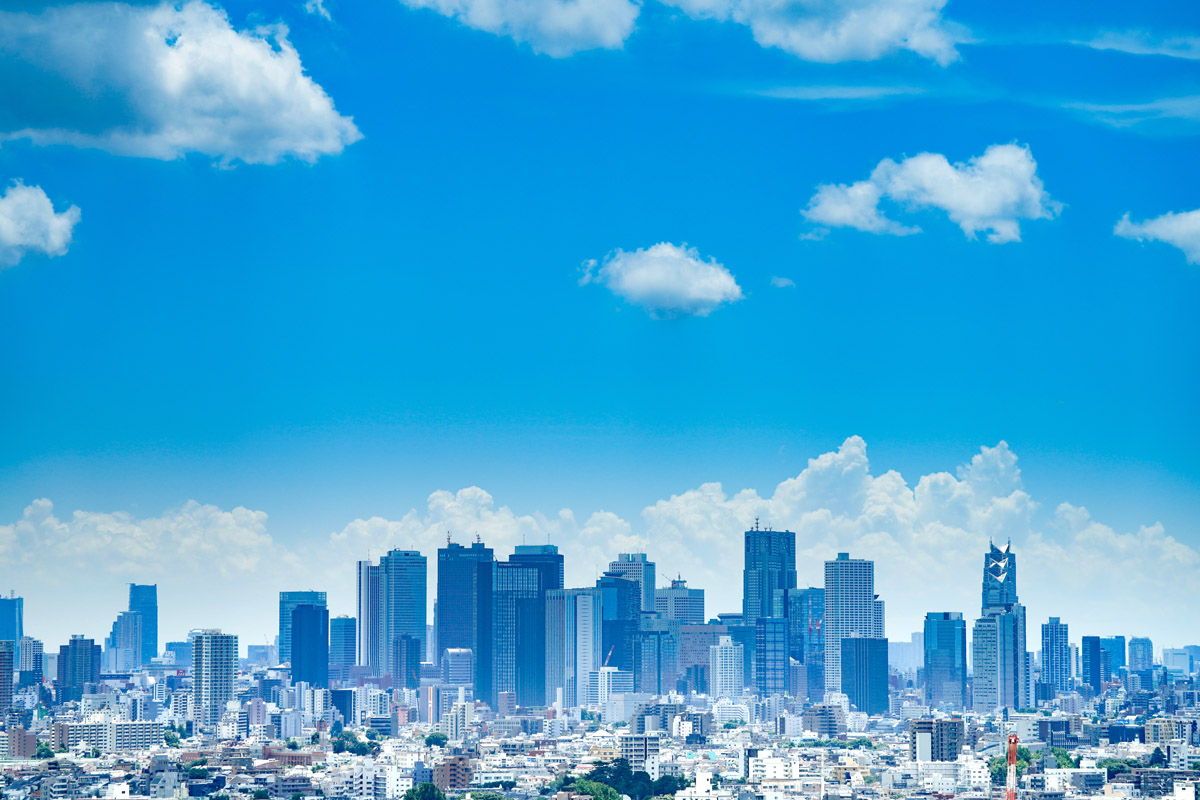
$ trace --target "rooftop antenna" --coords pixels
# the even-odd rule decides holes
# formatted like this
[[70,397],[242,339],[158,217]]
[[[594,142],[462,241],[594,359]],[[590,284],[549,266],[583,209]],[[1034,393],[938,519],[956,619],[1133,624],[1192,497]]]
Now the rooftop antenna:
[[759,517],[755,516],[754,530],[757,531],[759,530]]
[[449,547],[451,543],[451,531],[447,530],[446,535],[447,547]]
[[476,532],[476,543],[481,543],[481,539],[479,534],[477,530]]

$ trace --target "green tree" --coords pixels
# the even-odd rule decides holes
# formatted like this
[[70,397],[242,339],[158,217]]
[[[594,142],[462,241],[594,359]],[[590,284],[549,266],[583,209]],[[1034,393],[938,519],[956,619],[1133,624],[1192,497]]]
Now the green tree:
[[268,790],[264,789],[255,789],[253,793],[253,800],[269,800],[270,795]]
[[35,759],[49,759],[53,758],[55,754],[52,748],[46,743],[46,742],[40,741],[36,744]]
[[574,793],[589,795],[596,800],[620,800],[620,794],[611,786],[584,778],[573,781],[569,789]]
[[346,741],[339,737],[333,741],[332,746],[333,752],[336,754],[344,753],[347,749]]
[[365,735],[367,739],[372,741],[379,740],[381,737],[380,733],[374,728],[366,728]]
[[314,732],[310,738],[310,744],[318,744],[320,741],[320,732]]
[[432,783],[425,782],[419,784],[405,792],[403,796],[403,800],[446,800],[445,794]]
[[187,778],[193,780],[204,780],[210,778],[210,773],[208,769],[204,767],[197,766],[188,768],[187,773]]
[[287,749],[292,750],[298,750],[300,747],[299,743],[293,738],[289,738],[286,744]]
[[1156,747],[1151,756],[1148,763],[1148,766],[1153,767],[1162,767],[1166,765],[1167,760],[1165,755],[1160,747]]
[[164,741],[167,746],[173,748],[178,748],[180,743],[180,735],[172,729],[168,729],[164,731]]
[[1053,747],[1050,752],[1056,759],[1058,768],[1065,769],[1077,768],[1079,765],[1079,759],[1072,758],[1066,749],[1059,747]]
[[439,732],[433,732],[426,736],[425,741],[426,746],[434,746],[443,747],[448,743],[449,739],[446,734]]

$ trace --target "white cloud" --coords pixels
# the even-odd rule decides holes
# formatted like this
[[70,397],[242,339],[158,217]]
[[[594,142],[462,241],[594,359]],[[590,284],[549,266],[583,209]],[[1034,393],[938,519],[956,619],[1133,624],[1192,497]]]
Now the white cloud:
[[795,288],[796,284],[792,279],[779,276],[772,276],[770,280],[770,285],[775,288]]
[[991,146],[981,155],[965,163],[951,164],[942,154],[922,153],[898,162],[886,158],[879,163],[868,180],[855,183],[819,186],[803,213],[806,219],[818,226],[849,227],[873,233],[903,235],[919,232],[920,228],[901,225],[881,214],[879,203],[885,198],[909,210],[937,209],[943,211],[972,239],[983,230],[991,243],[1020,241],[1020,220],[1052,219],[1061,209],[1061,204],[1050,198],[1037,174],[1037,166],[1028,147],[1006,144]]
[[632,252],[617,250],[607,256],[602,263],[592,260],[585,263],[585,272],[579,284],[602,284],[620,297],[642,307],[655,316],[691,315],[706,316],[721,305],[743,299],[742,290],[729,270],[711,258],[705,262],[696,249],[664,242]]
[[1162,36],[1143,31],[1105,32],[1089,40],[1080,40],[1073,43],[1099,50],[1111,50],[1136,55],[1156,55],[1188,60],[1200,60],[1200,36]]
[[902,51],[909,51],[945,66],[959,57],[955,45],[969,41],[964,28],[941,17],[946,0],[666,0],[693,18],[735,21],[750,28],[756,42],[765,47],[774,47],[808,61],[831,62],[878,59]]
[[472,28],[512,38],[517,42],[527,44],[536,52],[555,57],[565,57],[580,51],[592,49],[620,49],[633,30],[642,5],[634,0],[400,0],[410,8],[429,9]]
[[16,180],[0,197],[0,268],[17,263],[28,252],[38,252],[52,257],[65,254],[71,242],[73,228],[78,223],[81,213],[79,207],[71,206],[60,212],[55,212],[51,201],[41,187],[26,185]]
[[741,608],[742,533],[756,521],[796,531],[799,585],[821,585],[824,561],[844,552],[876,561],[877,590],[887,605],[887,632],[893,638],[907,638],[928,611],[961,611],[969,618],[977,614],[983,554],[988,540],[1011,541],[1018,557],[1018,590],[1033,623],[1059,615],[1079,633],[1149,635],[1160,645],[1181,644],[1179,622],[1160,613],[1162,586],[1180,597],[1200,596],[1200,552],[1171,536],[1157,522],[1123,534],[1093,519],[1085,508],[1060,502],[1044,528],[1034,522],[1041,506],[1024,488],[1017,458],[1005,442],[983,448],[954,472],[933,472],[910,483],[896,471],[873,472],[864,440],[854,435],[763,495],[750,488],[729,494],[719,482],[709,482],[647,505],[633,523],[603,509],[581,516],[572,510],[518,512],[478,487],[432,492],[424,505],[394,520],[378,517],[356,519],[325,538],[282,545],[267,534],[267,514],[243,508],[227,511],[193,502],[155,517],[82,511],[60,520],[47,499],[33,502],[16,523],[0,526],[0,563],[17,593],[26,595],[26,630],[54,644],[73,631],[101,635],[123,604],[124,580],[159,582],[164,641],[198,625],[219,625],[254,643],[275,632],[275,593],[288,587],[325,589],[334,613],[354,613],[354,561],[392,548],[419,549],[429,558],[430,601],[436,588],[436,552],[450,529],[459,543],[481,538],[502,559],[518,544],[552,541],[564,553],[568,586],[590,585],[616,553],[643,549],[657,564],[661,583],[678,574],[706,592],[708,616]]
[[27,63],[40,70],[36,80],[17,80],[9,95],[5,139],[28,139],[38,144],[62,144],[98,148],[118,154],[170,160],[195,152],[228,164],[235,162],[273,164],[287,157],[311,162],[324,155],[336,154],[362,137],[350,118],[339,115],[329,95],[306,74],[283,24],[236,31],[224,11],[201,0],[189,0],[177,6],[169,3],[147,7],[110,3],[91,3],[48,8],[38,14],[0,13],[1,71]]
[[1140,241],[1161,241],[1179,248],[1185,255],[1188,263],[1200,264],[1200,209],[1193,211],[1167,214],[1140,222],[1133,222],[1127,213],[1120,219],[1114,229],[1115,235]]
[[906,86],[852,85],[811,85],[809,86],[784,86],[758,90],[753,93],[761,96],[782,99],[806,101],[861,101],[876,100],[901,96],[914,96],[924,93],[923,89]]
[[1187,96],[1169,97],[1138,103],[1067,103],[1064,107],[1082,112],[1093,120],[1113,127],[1122,128],[1131,127],[1147,123],[1169,123],[1173,121],[1180,121],[1184,124],[1200,121],[1200,95],[1185,95]]
[[307,0],[304,7],[307,13],[322,17],[328,21],[332,21],[332,17],[330,13],[324,6],[323,0]]

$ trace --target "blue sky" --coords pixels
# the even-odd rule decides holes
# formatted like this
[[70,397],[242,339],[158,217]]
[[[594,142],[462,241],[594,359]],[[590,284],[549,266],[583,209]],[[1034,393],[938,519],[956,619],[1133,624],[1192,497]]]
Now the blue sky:
[[[80,209],[65,244],[13,244],[0,278],[0,539],[20,540],[18,521],[35,498],[50,498],[60,520],[77,511],[153,519],[188,502],[264,511],[273,547],[290,547],[288,557],[255,562],[287,581],[327,582],[349,611],[347,577],[307,573],[303,554],[361,517],[399,520],[434,493],[480,486],[519,515],[610,512],[654,555],[659,531],[643,509],[712,481],[765,495],[853,435],[866,440],[873,476],[897,469],[913,487],[922,475],[951,471],[1003,440],[1020,459],[1021,490],[1035,499],[1021,534],[1048,538],[1059,503],[1085,508],[1121,535],[1161,522],[1185,573],[1200,546],[1198,306],[1200,217],[1113,235],[1123,214],[1138,225],[1200,208],[1200,8],[1190,3],[922,3],[950,43],[925,54],[886,40],[879,54],[851,50],[823,61],[757,43],[748,26],[655,2],[638,7],[631,33],[593,49],[587,25],[574,39],[500,35],[391,0],[323,3],[330,20],[294,1],[225,2],[226,35],[213,48],[280,22],[300,64],[284,75],[329,108],[271,107],[267,83],[240,97],[219,80],[205,84],[221,106],[221,133],[210,136],[148,89],[134,56],[48,68],[36,49],[75,13],[99,28],[163,7],[28,3],[0,19],[0,38],[19,43],[0,59],[0,75],[18,90],[0,113],[0,181],[41,187],[57,212]],[[986,224],[970,239],[959,224],[971,198],[903,194],[911,156],[937,153],[961,169],[999,144],[1037,170],[995,214],[1018,225],[1020,241],[989,243]],[[618,287],[618,266],[641,269],[643,251],[664,242],[682,273],[716,261],[739,293],[707,306],[649,307]],[[882,194],[879,210],[897,225],[922,231],[902,236],[812,222],[817,188],[858,183]],[[172,551],[152,548],[105,563],[107,585],[150,577]],[[15,581],[50,638],[66,636],[46,583]],[[710,525],[736,541],[749,507]],[[917,605],[897,616],[895,636],[916,629]],[[1002,170],[976,188],[1002,194],[1012,174]],[[760,19],[766,36],[795,20]],[[602,17],[625,0],[592,0]],[[968,537],[991,532],[982,524],[962,523]],[[903,2],[863,0],[873,13]],[[837,542],[872,547],[859,531]],[[246,625],[270,630],[270,610]],[[108,131],[141,132],[119,144]],[[973,565],[977,540],[961,541]]]

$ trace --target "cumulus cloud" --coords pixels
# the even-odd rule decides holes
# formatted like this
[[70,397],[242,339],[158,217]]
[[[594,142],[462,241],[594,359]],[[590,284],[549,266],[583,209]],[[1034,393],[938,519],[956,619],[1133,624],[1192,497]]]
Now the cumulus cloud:
[[362,137],[352,120],[338,113],[330,96],[306,74],[282,24],[237,31],[224,11],[201,0],[190,0],[178,5],[137,6],[115,3],[89,3],[48,8],[38,13],[0,13],[0,74],[8,89],[0,123],[3,139],[26,139],[41,145],[61,144],[102,149],[117,154],[172,160],[195,152],[224,163],[273,164],[287,157],[311,162],[324,155],[336,154]]
[[632,31],[642,5],[634,0],[400,0],[410,8],[429,9],[472,28],[508,37],[520,43],[527,44],[536,52],[555,57],[565,57],[580,51],[592,49],[620,49]]
[[898,162],[886,158],[876,166],[869,179],[848,185],[832,184],[819,186],[802,213],[809,222],[825,228],[848,227],[879,234],[906,235],[919,232],[920,228],[901,224],[885,216],[879,206],[883,199],[910,211],[933,209],[943,211],[973,240],[979,232],[987,232],[988,242],[996,243],[1020,241],[1020,220],[1051,219],[1061,211],[1061,205],[1050,197],[1037,174],[1037,166],[1028,147],[1006,144],[989,146],[983,154],[963,163],[951,164],[943,154],[922,153]]
[[946,0],[666,0],[693,18],[732,21],[749,27],[757,43],[765,47],[774,47],[808,61],[829,63],[857,60],[874,60],[902,51],[909,51],[945,66],[958,58],[956,45],[969,40],[964,28],[942,18]]
[[40,186],[26,186],[20,181],[15,181],[0,197],[0,268],[15,264],[28,252],[36,252],[51,256],[65,255],[71,242],[73,229],[80,219],[80,209],[73,205],[60,212],[55,212],[52,202]]
[[873,470],[864,439],[852,435],[836,449],[808,460],[804,469],[761,495],[755,488],[729,492],[718,482],[705,483],[648,504],[633,522],[603,509],[580,515],[568,508],[550,512],[514,510],[478,486],[430,493],[424,505],[397,518],[357,518],[326,537],[281,544],[270,538],[265,512],[239,508],[229,511],[193,502],[154,517],[84,511],[59,519],[48,499],[33,502],[16,523],[0,526],[0,564],[27,601],[27,631],[56,643],[71,632],[103,633],[122,606],[123,580],[159,581],[164,640],[199,624],[218,624],[254,642],[275,631],[276,591],[297,588],[325,589],[334,613],[354,613],[354,561],[394,548],[419,549],[428,556],[430,602],[436,588],[436,552],[450,530],[459,543],[479,537],[504,559],[516,544],[552,541],[564,553],[568,586],[590,585],[618,552],[646,551],[657,564],[661,583],[678,574],[706,592],[708,616],[741,608],[742,533],[756,522],[796,531],[799,585],[822,585],[824,561],[844,552],[876,561],[876,588],[887,605],[887,633],[894,638],[907,638],[928,611],[961,611],[969,618],[978,613],[982,560],[988,540],[1011,541],[1018,556],[1018,590],[1034,624],[1054,614],[1086,633],[1149,635],[1160,645],[1180,644],[1178,626],[1158,612],[1163,585],[1181,597],[1200,595],[1200,552],[1153,523],[1122,533],[1093,519],[1086,508],[1063,502],[1052,506],[1044,525],[1037,522],[1042,506],[1025,490],[1016,454],[1003,442],[981,449],[957,469],[919,476],[913,484],[897,472]]
[[1140,222],[1133,222],[1127,213],[1115,225],[1114,234],[1120,237],[1134,239],[1140,242],[1151,241],[1160,241],[1177,247],[1184,253],[1188,263],[1200,264],[1200,209],[1188,212],[1170,213]]
[[1080,40],[1073,43],[1099,50],[1110,50],[1136,55],[1156,55],[1188,60],[1200,60],[1200,36],[1164,36],[1145,31],[1125,31],[1123,32],[1105,32],[1089,40]]
[[721,305],[743,299],[742,290],[728,269],[711,258],[705,261],[696,249],[664,242],[631,252],[618,249],[599,262],[592,260],[587,261],[580,284],[601,284],[625,300],[645,308],[653,316],[691,315],[706,316]]

